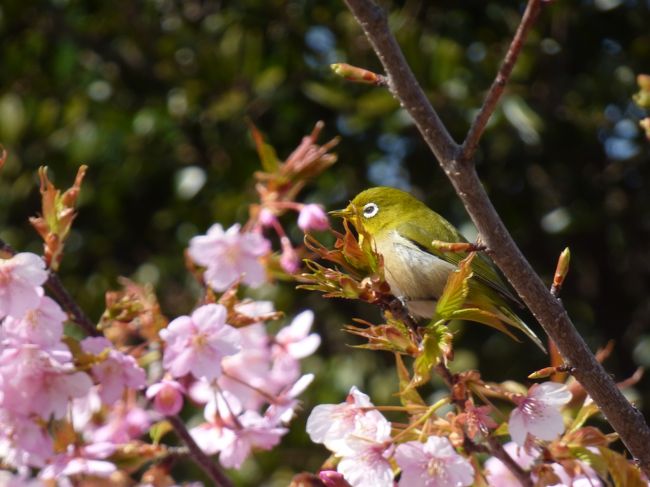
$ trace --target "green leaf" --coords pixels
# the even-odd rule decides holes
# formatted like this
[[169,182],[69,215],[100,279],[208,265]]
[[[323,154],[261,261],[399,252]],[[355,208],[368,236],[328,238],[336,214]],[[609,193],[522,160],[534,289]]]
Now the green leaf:
[[425,405],[424,401],[414,387],[410,386],[411,378],[400,354],[395,354],[397,372],[399,380],[399,395],[401,403],[405,406],[414,405]]
[[603,457],[585,447],[568,447],[573,457],[584,462],[593,468],[601,478],[607,478],[607,464]]
[[635,466],[626,458],[622,455],[608,448],[600,447],[599,450],[606,465],[615,487],[647,487],[647,484],[642,480],[640,470]]
[[504,325],[501,319],[495,314],[485,310],[477,308],[465,308],[452,312],[448,317],[448,319],[458,319],[472,321],[480,323],[494,328],[509,336],[516,341],[521,341],[517,337],[510,332]]
[[582,427],[587,420],[592,416],[599,413],[599,409],[595,402],[589,402],[591,403],[584,404],[578,412],[575,418],[572,423],[567,430],[567,434],[573,433]]
[[156,423],[150,427],[149,431],[149,435],[152,440],[153,444],[159,444],[163,436],[169,432],[173,430],[173,428],[170,422],[166,420],[164,420]]
[[273,173],[277,171],[280,165],[280,162],[273,147],[265,142],[261,133],[255,126],[251,124],[252,137],[253,137],[263,170],[269,173]]
[[410,386],[417,387],[428,381],[431,375],[431,370],[444,359],[445,355],[450,349],[453,336],[448,330],[444,320],[440,320],[427,328],[421,344],[421,351],[414,361],[414,374]]
[[461,308],[469,292],[469,280],[472,276],[471,263],[475,254],[470,252],[470,255],[459,264],[459,268],[450,274],[442,294],[436,306],[436,313],[438,318],[448,319],[450,315]]

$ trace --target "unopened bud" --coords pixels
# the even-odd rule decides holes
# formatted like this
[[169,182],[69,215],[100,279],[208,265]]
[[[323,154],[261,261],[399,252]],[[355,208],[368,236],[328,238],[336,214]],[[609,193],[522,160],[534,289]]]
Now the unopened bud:
[[348,64],[344,63],[338,63],[329,65],[334,73],[350,81],[376,85],[382,85],[386,84],[386,78],[371,71]]
[[560,254],[558,261],[553,281],[552,290],[553,294],[557,295],[559,292],[569,271],[570,257],[570,251],[568,247]]

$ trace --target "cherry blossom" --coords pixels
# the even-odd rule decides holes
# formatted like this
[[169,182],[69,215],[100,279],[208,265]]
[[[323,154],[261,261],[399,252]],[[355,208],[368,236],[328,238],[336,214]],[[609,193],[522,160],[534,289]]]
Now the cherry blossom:
[[241,405],[231,397],[225,398],[220,395],[217,402],[208,403],[204,412],[207,422],[192,429],[190,433],[199,446],[208,454],[220,453],[219,460],[222,465],[227,468],[239,468],[254,448],[268,450],[278,444],[282,436],[287,433],[287,429],[276,425],[256,412],[251,410],[241,412]]
[[558,437],[564,430],[564,425],[560,408],[571,400],[572,395],[565,385],[552,382],[547,382],[540,384],[535,384],[530,388],[526,397],[522,399],[515,409],[511,413],[509,423],[509,432],[514,442],[524,447],[528,435],[543,440],[551,441]]
[[336,469],[352,487],[362,487],[371,485],[378,487],[393,487],[394,474],[389,459],[392,453],[392,447],[390,442],[391,424],[380,414],[363,414],[355,417],[354,428],[352,432],[345,436],[345,448],[341,448],[336,454],[343,455]]
[[329,228],[329,220],[322,206],[317,204],[305,204],[299,212],[298,221],[298,226],[305,232],[312,230],[316,230],[321,231]]
[[430,436],[425,443],[417,441],[411,441],[398,445],[395,452],[395,460],[402,470],[401,477],[399,483],[400,487],[460,487],[472,485],[474,478],[474,471],[470,462],[456,452],[447,438],[436,436]]
[[[484,470],[489,484],[502,487],[521,487],[521,483],[507,466],[500,460],[495,457],[490,457],[485,463]],[[530,449],[529,451],[513,442],[508,442],[502,446],[510,457],[521,467],[526,470],[529,470],[539,456],[540,452],[534,449]]]
[[270,252],[270,242],[258,233],[241,232],[239,223],[234,225],[224,232],[223,227],[219,224],[214,224],[208,231],[206,235],[198,236],[191,239],[188,251],[189,256],[198,264],[206,267],[204,278],[205,282],[217,292],[224,291],[239,279],[245,284],[255,287],[263,284],[266,280],[266,272],[259,258]]
[[3,339],[11,341],[15,343],[31,343],[39,346],[43,348],[50,348],[60,346],[60,342],[63,335],[63,324],[67,318],[67,316],[56,302],[43,294],[42,288],[37,288],[37,291],[40,296],[39,301],[35,307],[26,311],[24,314],[18,317],[11,316],[7,316],[3,322],[1,334]]
[[16,317],[20,317],[29,310],[38,307],[41,296],[39,288],[47,279],[47,273],[44,260],[34,253],[19,253],[8,259],[0,259],[0,318],[9,315]]
[[82,349],[87,353],[98,355],[108,348],[108,357],[92,367],[91,371],[93,376],[99,384],[99,395],[104,403],[110,405],[119,399],[126,388],[139,389],[145,387],[145,371],[138,366],[134,358],[114,349],[110,341],[102,337],[89,337],[81,341]]
[[148,430],[151,423],[151,418],[149,413],[137,405],[130,402],[119,401],[113,404],[103,425],[94,431],[89,437],[89,441],[96,443],[102,443],[106,442],[118,445],[128,443],[130,440],[138,438]]
[[373,406],[368,397],[353,385],[344,403],[318,405],[312,411],[307,421],[307,432],[313,442],[323,444],[330,450],[336,453],[349,451],[346,442],[346,437],[355,430],[355,423],[358,416],[370,415],[377,421],[381,421],[382,415],[378,411],[365,409]]
[[196,309],[191,316],[182,316],[174,320],[164,329],[159,332],[166,345],[163,360],[163,366],[175,377],[181,377],[189,373],[198,378],[204,377],[209,380],[215,379],[221,375],[221,361],[225,356],[232,355],[240,350],[240,335],[239,331],[226,323],[227,311],[224,306],[217,304],[207,304]]
[[319,346],[321,341],[320,336],[315,333],[309,334],[314,318],[314,314],[312,310],[307,310],[300,313],[292,320],[291,324],[281,329],[277,334],[275,338],[275,345],[273,348],[274,355],[286,354],[295,359],[302,359],[314,353]]
[[5,348],[0,354],[0,388],[1,406],[9,411],[24,415],[35,414],[46,420],[52,415],[56,418],[62,418],[67,410],[70,399],[85,396],[93,383],[86,373],[75,371],[70,354],[65,352],[49,353],[32,344],[23,344],[16,347]]
[[175,415],[180,411],[183,405],[183,396],[185,389],[179,382],[169,379],[164,379],[159,382],[152,385],[147,389],[146,394],[147,398],[154,400],[154,408],[160,413],[166,415]]

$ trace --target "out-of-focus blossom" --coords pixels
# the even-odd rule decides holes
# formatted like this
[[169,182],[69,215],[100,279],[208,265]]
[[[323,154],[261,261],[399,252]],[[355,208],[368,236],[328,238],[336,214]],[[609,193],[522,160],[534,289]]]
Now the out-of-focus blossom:
[[371,485],[378,487],[394,487],[394,474],[389,459],[392,453],[392,447],[390,443],[391,424],[380,414],[362,414],[355,418],[353,431],[345,436],[345,448],[340,449],[337,454],[343,456],[337,466],[337,471],[341,473],[349,484],[353,487],[363,487]]
[[183,403],[183,396],[185,389],[179,382],[169,379],[164,379],[148,387],[146,394],[147,398],[153,399],[155,409],[160,413],[166,415],[175,415],[182,409]]
[[87,353],[98,355],[108,348],[108,355],[104,360],[92,367],[91,371],[99,386],[99,396],[105,404],[110,405],[119,399],[126,388],[139,389],[143,388],[146,383],[145,371],[139,367],[134,358],[114,349],[110,341],[103,337],[88,337],[81,341],[82,349]]
[[518,445],[524,446],[528,435],[544,440],[551,441],[558,437],[564,430],[564,425],[562,415],[560,411],[561,407],[569,402],[572,396],[565,385],[551,382],[536,384],[530,388],[526,397],[521,400],[517,407],[512,410],[509,422],[509,431],[512,438]]
[[329,229],[329,221],[326,213],[320,204],[307,204],[299,211],[298,222],[298,226],[305,232],[312,230],[322,231]]
[[267,227],[273,227],[277,222],[277,217],[272,211],[267,208],[261,208],[259,215],[259,222],[262,226]]
[[102,443],[93,444],[80,448],[74,448],[70,446],[67,452],[57,456],[53,462],[41,471],[39,478],[46,480],[57,480],[61,481],[64,477],[79,475],[85,475],[93,477],[108,477],[118,469],[113,463],[103,460],[115,452],[116,448],[114,444],[107,442]]
[[19,318],[29,310],[38,307],[41,296],[40,286],[47,280],[47,273],[44,260],[34,253],[19,253],[8,259],[0,259],[0,318],[9,315]]
[[430,436],[425,443],[417,441],[410,441],[397,446],[394,457],[402,472],[399,483],[400,487],[462,487],[472,485],[474,478],[474,470],[470,462],[456,452],[447,438],[436,436]]
[[103,425],[91,434],[89,440],[95,443],[101,443],[106,442],[118,445],[128,443],[130,440],[138,438],[148,430],[151,423],[151,419],[149,413],[135,404],[118,401],[112,406],[108,415]]
[[575,475],[571,475],[563,466],[557,463],[550,464],[553,472],[560,480],[558,484],[549,485],[549,487],[563,487],[567,486],[574,487],[601,487],[604,485],[594,470],[590,466],[585,463],[580,461],[576,461],[579,468],[580,472]]
[[[485,463],[484,469],[486,477],[490,485],[502,487],[521,487],[521,484],[509,468],[500,460],[495,457],[490,457]],[[525,470],[528,470],[534,463],[536,458],[539,457],[539,451],[533,449],[529,451],[513,442],[509,442],[504,445],[504,449],[517,464]]]
[[298,255],[291,242],[287,236],[283,236],[280,240],[282,252],[280,258],[280,264],[282,268],[286,273],[290,274],[294,274],[298,271],[300,267],[300,263]]
[[190,240],[188,252],[191,258],[200,265],[207,267],[204,276],[205,282],[217,292],[224,291],[239,279],[245,284],[252,286],[258,286],[266,282],[266,271],[259,258],[270,252],[270,243],[261,234],[248,232],[240,232],[240,225],[236,224],[224,232],[223,227],[219,224],[214,224],[205,235],[195,237]]
[[30,478],[26,472],[13,473],[9,471],[5,470],[0,470],[0,485],[4,487],[43,487],[43,483],[42,480],[35,478]]
[[312,411],[307,421],[307,432],[313,442],[323,444],[330,450],[336,453],[348,451],[349,449],[346,444],[347,436],[355,430],[355,424],[358,417],[366,415],[371,415],[376,422],[384,418],[378,411],[363,409],[373,407],[368,396],[353,386],[350,391],[344,403],[318,405]]
[[272,423],[280,423],[285,424],[290,422],[299,403],[296,397],[300,395],[311,383],[314,378],[314,374],[305,374],[298,381],[276,396],[273,403],[269,407],[265,413],[265,417],[269,419]]
[[300,313],[292,320],[291,324],[281,329],[277,334],[275,338],[275,345],[272,350],[275,356],[286,354],[295,359],[302,359],[314,353],[319,346],[321,341],[320,336],[315,333],[309,334],[313,323],[314,314],[311,310],[307,310]]
[[332,470],[323,470],[318,473],[318,477],[323,483],[327,487],[350,487],[350,485],[344,478],[342,474],[336,471]]
[[21,317],[7,316],[3,322],[1,333],[2,339],[11,341],[15,343],[31,343],[46,349],[61,346],[60,342],[63,335],[63,324],[67,318],[67,316],[56,302],[50,298],[43,295],[42,288],[36,288],[40,295],[40,300],[35,308],[26,311]]
[[35,467],[40,468],[46,465],[46,460],[54,454],[53,442],[45,425],[37,419],[0,409],[0,457],[5,465],[16,467]]
[[273,424],[266,418],[253,411],[249,410],[239,414],[241,410],[239,405],[220,397],[218,401],[209,403],[205,409],[206,422],[192,429],[190,433],[199,446],[208,454],[220,453],[219,458],[221,464],[227,468],[239,468],[250,454],[253,448],[268,450],[278,444],[282,436],[287,433],[287,429]]
[[196,309],[191,316],[182,316],[172,321],[167,328],[161,330],[160,335],[166,344],[163,360],[163,366],[175,377],[181,377],[189,373],[198,378],[204,377],[209,380],[217,379],[221,374],[221,361],[225,356],[232,355],[240,350],[240,335],[239,331],[226,323],[227,311],[224,306],[217,304],[207,304]]
[[32,344],[23,344],[18,346],[4,349],[0,354],[0,404],[5,410],[23,415],[35,414],[44,419],[49,419],[50,415],[61,419],[67,411],[68,403],[71,399],[86,395],[93,383],[86,373],[75,371],[70,354],[65,352],[49,353]]

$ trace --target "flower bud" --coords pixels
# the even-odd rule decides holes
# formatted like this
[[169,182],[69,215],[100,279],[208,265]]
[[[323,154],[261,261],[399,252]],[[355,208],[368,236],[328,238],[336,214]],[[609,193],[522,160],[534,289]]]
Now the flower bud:
[[321,231],[329,228],[329,223],[327,215],[321,206],[316,204],[306,204],[300,211],[298,219],[298,226],[305,232],[312,230],[317,230]]

